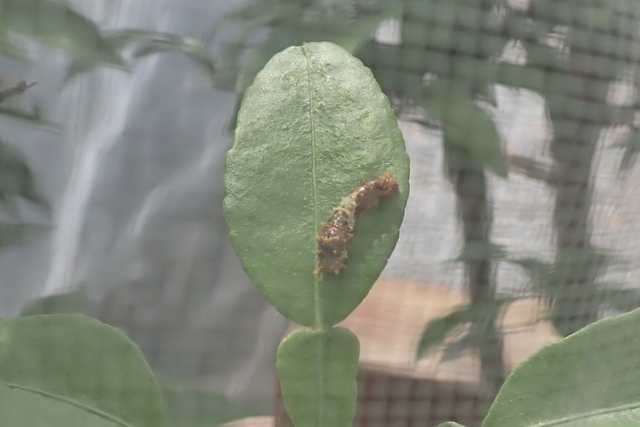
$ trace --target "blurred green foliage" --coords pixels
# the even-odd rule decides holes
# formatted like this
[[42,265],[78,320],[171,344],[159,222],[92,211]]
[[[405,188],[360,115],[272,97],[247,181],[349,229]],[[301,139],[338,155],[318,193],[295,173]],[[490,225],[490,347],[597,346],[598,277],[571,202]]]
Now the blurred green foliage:
[[[30,60],[26,47],[26,39],[67,53],[72,59],[67,75],[67,80],[81,73],[90,71],[97,66],[112,66],[125,70],[130,69],[130,61],[124,60],[123,51],[131,50],[133,60],[156,53],[165,52],[182,52],[196,61],[212,76],[215,67],[208,48],[199,41],[165,33],[127,29],[107,32],[101,31],[96,24],[73,9],[70,5],[54,0],[1,0],[0,5],[0,55],[24,61]],[[19,150],[0,140],[0,206],[13,220],[0,220],[0,247],[25,241],[49,230],[50,206],[37,188],[34,174]],[[13,91],[11,96],[1,100],[0,116],[51,129],[57,127],[45,119],[41,108],[36,102],[29,112],[21,108],[18,95],[25,90],[15,90],[16,86],[1,89]],[[40,223],[23,223],[19,217],[16,202],[19,197],[38,206],[46,218]]]

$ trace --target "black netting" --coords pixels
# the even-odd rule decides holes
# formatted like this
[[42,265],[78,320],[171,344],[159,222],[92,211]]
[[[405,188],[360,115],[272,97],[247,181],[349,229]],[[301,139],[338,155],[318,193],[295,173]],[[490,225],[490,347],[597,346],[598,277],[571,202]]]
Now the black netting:
[[[290,326],[252,287],[232,250],[222,213],[224,160],[242,93],[270,57],[289,46],[326,39],[347,48],[371,70],[397,114],[411,160],[411,192],[398,246],[368,299],[344,322],[362,341],[358,405],[354,426],[432,426],[451,419],[468,426],[479,425],[506,376],[531,353],[604,317],[631,311],[640,305],[640,227],[638,87],[640,83],[640,9],[636,1],[578,0],[249,0],[241,4],[190,0],[141,1],[134,4],[96,0],[90,4],[71,2],[105,33],[125,28],[143,28],[162,32],[122,51],[135,64],[129,74],[86,58],[82,62],[33,42],[49,37],[0,19],[0,71],[7,74],[5,89],[20,80],[40,82],[12,101],[1,99],[0,184],[0,240],[5,248],[0,263],[6,274],[0,301],[2,317],[57,311],[83,311],[125,331],[141,348],[155,372],[166,381],[166,401],[175,424],[189,417],[211,426],[254,415],[245,425],[292,425],[283,407],[274,369],[275,349]],[[175,33],[201,42],[207,53],[181,48],[186,55],[154,55],[180,43],[164,33]],[[15,59],[4,39],[5,31],[36,54],[29,64]],[[66,131],[26,127],[24,121],[43,125],[39,102],[52,120]],[[8,1],[0,3],[0,18],[14,12]],[[63,41],[47,45],[65,50]],[[73,69],[81,75],[65,81]],[[63,294],[44,301],[40,297]]]

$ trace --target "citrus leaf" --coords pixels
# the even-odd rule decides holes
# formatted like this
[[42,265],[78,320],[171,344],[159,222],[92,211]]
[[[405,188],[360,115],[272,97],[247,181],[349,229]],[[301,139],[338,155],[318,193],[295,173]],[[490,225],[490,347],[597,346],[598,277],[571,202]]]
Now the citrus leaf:
[[534,426],[606,426],[610,427],[640,425],[640,405],[637,386],[640,381],[640,367],[635,356],[640,353],[640,342],[637,338],[637,326],[640,321],[640,309],[630,313],[598,321],[560,341],[549,345],[536,353],[516,368],[502,387],[481,427]]
[[4,28],[0,28],[0,54],[16,59],[24,60],[28,60],[29,58],[28,54],[25,51],[20,45],[14,41]]
[[[344,319],[364,298],[384,267],[397,241],[409,190],[409,161],[402,136],[388,101],[367,69],[345,50],[331,43],[313,43],[298,47],[291,47],[273,57],[247,91],[240,109],[233,148],[228,152],[226,159],[224,210],[233,246],[246,272],[263,295],[287,318],[304,326],[331,326]],[[318,259],[316,237],[322,224],[354,187],[385,173],[391,173],[399,183],[399,193],[387,199],[357,220],[344,271],[337,275],[314,275]]]
[[442,345],[445,339],[454,331],[470,322],[473,317],[468,305],[464,307],[437,319],[430,321],[422,332],[417,348],[416,355],[416,360],[423,358],[432,350],[436,347]]
[[49,204],[40,193],[37,188],[34,175],[31,169],[24,159],[22,154],[16,149],[1,141],[0,142],[0,200],[6,200],[12,196],[16,195],[34,203],[48,212],[50,209]]
[[357,390],[356,380],[359,354],[359,342],[356,336],[345,328],[332,328],[327,330],[311,330],[305,329],[295,331],[282,341],[277,352],[276,367],[281,386],[283,401],[288,414],[296,427],[350,427],[355,413]]
[[[129,29],[104,32],[104,41],[116,52],[134,46],[133,58],[140,58],[157,53],[176,52],[183,53],[204,67],[212,78],[216,70],[215,62],[208,48],[198,40],[173,34],[161,32]],[[98,64],[91,62],[76,60],[70,66],[65,77],[66,82],[75,76],[92,70]],[[128,70],[129,66],[123,67]]]
[[82,61],[119,65],[123,65],[122,58],[104,40],[97,26],[90,20],[84,17],[69,6],[62,2],[51,0],[4,0],[0,3],[2,10],[0,17],[0,27],[8,31],[22,34],[34,40],[51,47],[65,52]]
[[[575,288],[571,279],[573,271],[578,268],[583,269],[592,269],[599,271],[615,262],[613,256],[601,249],[590,247],[579,247],[577,248],[565,248],[556,255],[556,259],[551,263],[538,260],[534,258],[508,259],[507,261],[521,267],[529,277],[530,281],[529,288],[537,293],[553,297],[560,297],[573,298],[575,294]],[[584,283],[583,288],[593,285]]]
[[241,25],[244,27],[242,36],[235,39],[234,44],[243,43],[248,35],[256,31],[259,27],[273,24],[277,22],[286,22],[300,12],[300,2],[286,3],[277,3],[259,0],[247,3],[245,6],[227,15],[221,20],[214,25],[205,37],[206,42],[212,42],[222,29],[230,26]]
[[451,343],[447,344],[442,355],[441,362],[444,362],[456,359],[466,352],[472,350],[477,350],[479,345],[477,341],[475,336],[469,331],[461,337],[455,341]]
[[508,165],[501,138],[494,121],[487,111],[476,104],[473,100],[455,99],[449,101],[445,99],[431,101],[427,109],[436,102],[442,102],[442,124],[445,144],[451,144],[464,148],[469,154],[473,162],[487,168],[500,177],[507,177],[508,171]]
[[135,58],[139,58],[153,54],[171,52],[182,52],[202,66],[211,74],[215,73],[216,69],[215,64],[209,49],[197,40],[192,38],[174,36],[170,37],[167,36],[163,37],[152,37],[140,43],[134,53]]
[[85,286],[84,285],[70,292],[51,295],[33,300],[21,311],[20,316],[26,316],[52,314],[67,313],[84,314],[89,315],[91,311],[90,304]]
[[57,397],[37,392],[33,390],[0,384],[0,424],[4,427],[43,426],[52,427],[130,427],[131,425],[113,416],[81,406]]
[[470,324],[470,330],[453,342],[446,344],[442,361],[455,358],[462,352],[469,349],[475,349],[492,339],[495,333],[495,324],[504,306],[514,301],[515,297],[505,296],[496,296],[494,300],[480,302],[464,306],[444,316],[429,322],[422,333],[417,347],[416,360],[424,357],[436,347],[443,345],[446,338],[463,326]]
[[619,147],[624,149],[620,163],[618,173],[619,177],[625,176],[630,171],[637,161],[640,150],[640,130],[633,130],[622,140],[617,142],[613,147]]
[[470,351],[480,352],[489,345],[490,347],[499,337],[500,333],[496,326],[496,322],[502,311],[502,305],[513,300],[504,300],[492,301],[485,303],[478,303],[475,307],[475,315],[470,327],[469,331],[455,341],[446,345],[441,360],[442,362],[455,359],[465,352]]
[[61,127],[43,118],[42,108],[36,104],[31,112],[30,112],[4,105],[0,107],[0,115],[41,127],[53,130],[60,130]]
[[539,180],[553,185],[555,181],[555,168],[553,163],[538,160],[523,156],[513,154],[509,154],[507,158],[510,170],[519,174],[521,174],[529,178]]
[[53,227],[51,226],[36,224],[14,224],[0,223],[0,248],[16,244],[24,243],[38,237],[40,237],[51,231]]
[[[165,425],[165,412],[160,388],[141,352],[126,336],[116,329],[81,315],[58,314],[29,316],[0,321],[0,383],[34,391],[53,396],[90,409],[112,415],[136,427],[160,427]],[[22,425],[37,425],[26,423]]]
[[530,282],[528,287],[538,293],[543,293],[545,289],[549,288],[548,283],[552,273],[553,264],[533,258],[523,258],[519,259],[510,259],[507,261],[522,268],[529,278]]
[[458,262],[477,261],[493,259],[502,259],[506,257],[506,253],[503,246],[489,242],[480,242],[477,241],[473,242],[465,242],[465,245],[460,254],[454,261]]

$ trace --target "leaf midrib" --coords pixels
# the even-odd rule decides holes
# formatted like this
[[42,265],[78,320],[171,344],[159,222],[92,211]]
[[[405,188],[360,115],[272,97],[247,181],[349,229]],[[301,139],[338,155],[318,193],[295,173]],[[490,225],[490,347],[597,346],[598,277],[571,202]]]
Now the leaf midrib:
[[8,388],[18,389],[29,392],[41,395],[48,398],[66,403],[113,422],[123,427],[133,427],[132,425],[121,419],[109,413],[103,411],[93,406],[88,405],[77,400],[40,389],[2,381],[0,381],[0,385],[6,386]]
[[[316,169],[316,136],[313,109],[313,96],[311,76],[311,62],[306,44],[303,44],[302,48],[305,55],[308,84],[309,117],[310,125],[310,131],[312,154],[312,174],[313,204],[314,208],[313,235],[315,235],[319,215],[318,210],[317,180]],[[318,426],[324,426],[324,397],[322,380],[324,376],[323,366],[324,354],[323,340],[319,339],[317,349],[320,362],[318,365],[318,381],[317,385],[318,389]],[[320,300],[320,281],[321,274],[314,274],[314,299],[315,321],[315,328],[320,330],[324,329]]]
[[565,424],[572,421],[591,418],[602,415],[613,414],[621,412],[640,408],[640,402],[635,402],[629,404],[610,407],[586,412],[559,418],[545,422],[541,424],[533,424],[537,427],[550,427]]

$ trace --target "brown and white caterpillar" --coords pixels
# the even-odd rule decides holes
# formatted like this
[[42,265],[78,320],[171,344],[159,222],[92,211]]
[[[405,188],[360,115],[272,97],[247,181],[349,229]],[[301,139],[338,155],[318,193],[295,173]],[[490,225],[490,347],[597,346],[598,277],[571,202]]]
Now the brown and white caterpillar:
[[340,204],[329,217],[326,223],[322,224],[321,229],[316,239],[318,243],[318,264],[315,273],[320,274],[326,273],[339,274],[344,267],[344,262],[347,258],[348,248],[353,235],[356,219],[379,203],[379,199],[393,195],[398,192],[398,181],[392,178],[391,174],[385,174],[380,177],[376,177],[370,182],[363,181],[363,184],[341,200]]

